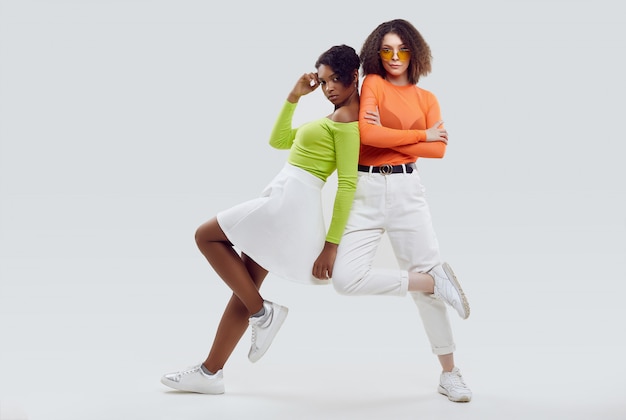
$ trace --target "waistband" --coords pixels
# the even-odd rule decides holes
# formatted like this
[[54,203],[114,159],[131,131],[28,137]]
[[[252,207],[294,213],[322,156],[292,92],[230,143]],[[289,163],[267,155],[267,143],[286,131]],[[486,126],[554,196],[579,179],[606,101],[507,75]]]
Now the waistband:
[[289,163],[290,162],[286,162],[281,172],[281,173],[296,179],[301,182],[307,185],[317,188],[321,188],[325,185],[325,181],[319,178],[306,170]]
[[358,171],[363,172],[375,173],[379,173],[385,175],[397,173],[412,173],[415,168],[415,163],[409,163],[407,164],[393,165],[369,166],[362,165],[358,165]]

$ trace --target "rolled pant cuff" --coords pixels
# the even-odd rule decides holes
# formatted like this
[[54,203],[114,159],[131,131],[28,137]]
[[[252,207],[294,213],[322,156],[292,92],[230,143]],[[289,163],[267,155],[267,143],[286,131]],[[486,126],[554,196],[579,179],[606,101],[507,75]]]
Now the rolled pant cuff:
[[433,346],[432,350],[433,354],[440,356],[440,355],[444,355],[454,353],[456,350],[456,346],[453,344],[448,346],[435,348]]
[[403,270],[401,271],[400,280],[400,290],[399,294],[404,297],[409,291],[408,292],[409,284],[409,275],[408,271]]

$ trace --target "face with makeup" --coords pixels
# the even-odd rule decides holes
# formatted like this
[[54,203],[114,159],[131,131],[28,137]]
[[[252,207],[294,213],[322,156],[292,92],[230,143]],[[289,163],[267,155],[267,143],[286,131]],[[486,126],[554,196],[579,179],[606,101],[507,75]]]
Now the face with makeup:
[[379,55],[383,66],[386,72],[386,79],[394,84],[401,85],[408,84],[408,75],[407,73],[410,62],[411,52],[398,35],[390,31],[383,37],[379,51]]
[[350,100],[352,99],[356,92],[356,82],[358,75],[357,70],[355,70],[354,79],[352,83],[345,85],[338,74],[329,65],[321,64],[317,70],[318,81],[322,90],[329,101],[335,105],[335,109],[345,105]]

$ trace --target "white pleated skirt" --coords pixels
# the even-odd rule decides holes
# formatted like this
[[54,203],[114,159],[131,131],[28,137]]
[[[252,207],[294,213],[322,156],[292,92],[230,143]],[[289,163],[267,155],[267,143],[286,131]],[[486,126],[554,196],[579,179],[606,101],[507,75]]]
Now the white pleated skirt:
[[235,247],[250,257],[257,263],[271,273],[288,280],[306,284],[329,284],[329,282],[316,279],[312,274],[313,265],[323,248],[326,235],[326,229],[323,212],[321,191],[325,182],[306,171],[287,163],[263,191],[260,197],[240,204],[217,213],[217,221],[227,237]]

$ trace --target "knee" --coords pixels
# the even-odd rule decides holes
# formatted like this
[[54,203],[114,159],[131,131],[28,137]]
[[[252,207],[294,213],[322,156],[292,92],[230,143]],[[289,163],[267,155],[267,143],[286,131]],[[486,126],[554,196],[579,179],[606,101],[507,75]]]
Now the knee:
[[199,246],[208,242],[214,241],[217,237],[217,231],[219,230],[219,226],[215,218],[214,218],[201,225],[196,229],[194,238],[197,245]]
[[333,276],[332,283],[335,290],[338,294],[343,295],[347,295],[351,294],[349,292],[350,288],[348,287],[346,282],[340,281],[337,277]]
[[199,246],[201,243],[205,242],[205,239],[203,237],[203,233],[202,226],[200,227],[198,227],[195,232],[194,239],[197,245]]
[[335,290],[338,294],[345,295],[355,295],[363,278],[359,273],[352,272],[348,271],[345,272],[333,270],[333,274],[332,283]]

